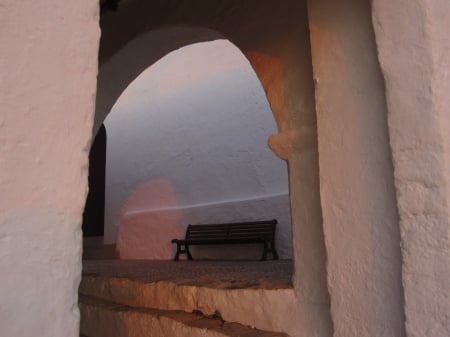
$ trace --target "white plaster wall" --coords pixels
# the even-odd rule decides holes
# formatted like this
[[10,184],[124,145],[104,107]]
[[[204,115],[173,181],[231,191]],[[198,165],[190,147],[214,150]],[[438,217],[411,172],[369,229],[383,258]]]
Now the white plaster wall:
[[328,263],[327,270],[334,330],[334,336],[368,336],[404,336],[403,292],[401,280],[401,260],[399,228],[387,123],[387,113],[383,81],[378,63],[369,1],[351,0],[344,1],[316,0],[309,2],[309,11],[314,77],[316,88],[316,106],[318,122],[319,147],[320,186],[324,229]]
[[[0,0],[0,43],[0,97],[2,104],[0,119],[0,268],[3,273],[0,282],[0,325],[4,336],[77,336],[76,289],[79,275],[80,237],[79,229],[85,195],[87,154],[91,125],[92,99],[94,93],[96,49],[99,33],[97,27],[97,0],[58,2],[53,0],[29,1]],[[448,246],[448,205],[449,201],[448,166],[448,80],[447,71],[448,54],[447,26],[449,9],[446,0],[412,0],[397,1],[374,0],[374,20],[381,64],[386,83],[389,112],[389,127],[402,232],[406,303],[407,331],[410,336],[446,336],[448,332]],[[239,41],[247,47],[271,52],[277,60],[289,38],[294,46],[298,40],[289,34],[297,27],[291,0],[285,7],[274,2],[259,1],[257,11],[247,5],[258,19],[250,20],[248,15],[234,16],[229,32],[241,32],[244,38]],[[331,18],[340,13],[340,5],[350,15],[357,4],[350,1],[339,1],[339,6],[325,13]],[[279,92],[279,85],[270,86],[274,73],[266,73],[264,88],[272,90],[274,100]],[[302,308],[328,306],[314,301],[307,302],[300,299],[296,304]],[[312,334],[319,325],[308,327],[309,319],[298,330]],[[341,23],[357,32],[353,22],[346,17]],[[362,315],[373,306],[363,298]],[[341,312],[354,314],[356,309],[346,304]],[[274,38],[266,42],[261,23]],[[309,250],[303,256],[312,258],[308,266],[313,267],[316,261]],[[338,220],[344,215],[354,215],[346,210],[335,214]],[[282,63],[286,69],[296,69],[296,63]],[[327,64],[315,56],[315,67]],[[220,11],[235,13],[235,9],[222,6]],[[339,235],[337,241],[350,236],[346,230]],[[299,192],[298,202],[305,194],[291,184],[292,189]],[[295,216],[299,228],[304,226],[300,216]],[[347,287],[350,292],[354,283],[349,277]],[[317,315],[327,323],[325,311]],[[353,184],[347,180],[345,188],[354,189]],[[324,3],[317,0],[309,2],[311,6]],[[359,335],[360,330],[354,329],[349,335]],[[294,281],[303,286],[300,275]],[[361,89],[355,84],[354,92],[359,94]],[[356,48],[358,57],[366,55]],[[287,7],[292,16],[281,11]],[[329,42],[323,29],[325,45]],[[347,238],[350,249],[356,248]],[[332,87],[341,88],[342,81]],[[291,83],[289,92],[297,87]],[[410,143],[419,146],[412,150]],[[293,209],[301,209],[296,202]],[[247,20],[243,26],[241,16]]]
[[403,1],[399,7],[388,1],[378,0],[373,2],[373,18],[382,70],[386,84],[389,113],[388,121],[395,172],[395,180],[400,218],[401,238],[403,261],[403,284],[405,296],[406,329],[408,336],[421,337],[450,336],[450,197],[449,193],[450,179],[449,159],[450,155],[450,97],[448,93],[450,88],[450,43],[449,39],[450,3],[446,1]]
[[11,337],[47,336],[51,337],[78,336],[79,313],[77,306],[77,293],[81,269],[81,220],[87,189],[87,152],[91,136],[96,80],[99,32],[98,25],[98,1],[86,0],[63,2],[50,0],[34,1],[20,1],[0,0],[0,100],[2,104],[0,115],[0,290],[0,335]]
[[[319,192],[319,175],[316,120],[308,23],[305,1],[285,0],[282,5],[272,0],[233,1],[221,3],[203,1],[201,6],[193,6],[189,1],[181,0],[170,2],[152,2],[136,0],[124,2],[119,11],[106,14],[102,19],[102,46],[100,50],[101,73],[106,75],[99,78],[98,88],[100,104],[96,114],[106,114],[102,110],[125,83],[142,71],[142,58],[154,59],[155,54],[163,57],[171,43],[164,42],[161,49],[152,36],[156,29],[159,37],[185,44],[217,38],[214,31],[232,41],[246,56],[258,76],[265,91],[277,124],[278,132],[269,138],[269,145],[282,158],[288,160],[289,180],[292,211],[292,229],[295,272],[293,280],[297,304],[302,315],[299,319],[298,334],[312,336],[331,336],[332,332],[325,266],[326,260]],[[137,54],[129,48],[139,41],[141,53]],[[130,76],[120,75],[124,70],[124,61],[128,62]],[[141,48],[146,43],[153,48]],[[111,75],[102,72],[108,68]],[[120,81],[108,81],[111,77]],[[211,29],[205,33],[205,28]]]
[[[208,223],[277,218],[279,222],[277,233],[277,244],[281,258],[291,257],[290,213],[286,164],[272,153],[267,145],[267,137],[276,130],[276,126],[264,92],[252,68],[239,50],[225,39],[185,47],[169,54],[152,66],[135,80],[120,97],[106,120],[108,139],[106,192],[105,233],[107,242],[114,242],[118,234],[118,248],[122,258],[170,259],[174,256],[170,239],[183,237],[187,223]],[[249,251],[227,246],[210,254],[204,249],[196,249],[194,256],[202,257],[247,258],[261,255],[261,246]]]

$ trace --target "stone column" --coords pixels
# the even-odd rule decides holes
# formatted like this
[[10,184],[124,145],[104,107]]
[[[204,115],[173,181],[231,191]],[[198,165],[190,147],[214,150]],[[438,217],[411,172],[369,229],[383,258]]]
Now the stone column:
[[395,173],[395,181],[400,219],[402,253],[403,257],[403,284],[405,296],[406,330],[409,337],[437,337],[448,336],[450,332],[450,167],[450,43],[449,35],[450,2],[445,0],[409,0],[405,1],[373,0],[373,21],[381,66],[386,84],[386,92],[388,107],[388,122]]
[[79,337],[79,314],[77,304],[77,295],[81,272],[81,222],[87,189],[87,161],[91,137],[96,82],[99,33],[98,22],[98,0],[62,1],[49,0],[35,1],[1,0],[0,5],[0,100],[1,104],[0,125],[0,335],[22,337],[37,336],[58,337],[64,336]]
[[383,81],[378,63],[371,17],[370,1],[352,0],[312,0],[308,2],[314,79],[316,87],[316,105],[318,129],[320,189],[327,260],[327,276],[331,302],[331,312],[334,328],[334,336],[343,337],[404,336],[403,293],[401,283],[401,260],[399,231],[392,163],[387,124],[387,112]]

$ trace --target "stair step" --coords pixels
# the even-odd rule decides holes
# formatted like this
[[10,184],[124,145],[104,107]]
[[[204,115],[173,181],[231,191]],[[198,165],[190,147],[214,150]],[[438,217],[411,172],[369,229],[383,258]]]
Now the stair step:
[[[79,294],[135,308],[151,308],[166,311],[201,312],[208,317],[219,311],[224,321],[253,327],[265,331],[278,331],[297,337],[302,325],[304,314],[289,280],[291,262],[275,261],[184,261],[180,262],[166,261],[110,260],[84,261],[82,278],[79,288]],[[323,310],[328,310],[328,306],[313,304],[307,313],[319,318]]]
[[80,296],[88,296],[130,307],[139,308],[152,308],[165,311],[174,311],[191,312],[200,311],[207,315],[212,315],[218,311],[227,322],[234,322],[255,327],[262,330],[281,331],[294,335],[298,328],[298,317],[302,317],[302,313],[298,311],[295,295],[293,289],[217,289],[198,286],[180,285],[165,281],[147,283],[126,278],[103,277],[92,275],[83,275],[79,290]]
[[222,320],[218,314],[211,317],[206,317],[199,312],[195,313],[147,308],[138,308],[101,300],[97,298],[81,295],[79,299],[81,318],[80,328],[81,334],[90,337],[190,337],[194,336],[221,337],[289,337],[284,333],[264,331],[249,327],[236,323],[229,323]]

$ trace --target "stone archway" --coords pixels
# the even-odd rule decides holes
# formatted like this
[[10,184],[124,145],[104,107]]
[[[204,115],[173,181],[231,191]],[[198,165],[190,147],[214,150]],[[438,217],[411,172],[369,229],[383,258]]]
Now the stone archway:
[[[260,83],[248,61],[232,43],[223,39],[210,42],[197,43],[175,50],[152,65],[130,84],[117,101],[105,121],[109,136],[107,165],[105,243],[116,242],[122,259],[171,259],[174,254],[170,239],[183,236],[187,223],[200,223],[244,221],[276,218],[278,222],[276,243],[279,256],[283,259],[292,258],[291,227],[287,170],[286,163],[275,156],[267,146],[267,137],[276,131],[276,124]],[[259,258],[259,247],[211,247],[206,251],[198,247],[193,248],[197,257],[235,259]],[[139,54],[140,49],[135,47],[134,52],[127,49],[126,55]],[[126,72],[129,61],[121,64],[122,71]]]
[[96,109],[94,120],[94,133],[98,129],[103,122],[120,95],[128,86],[132,82],[146,69],[160,59],[172,51],[187,45],[199,42],[210,41],[223,38],[221,34],[211,29],[185,26],[168,26],[168,27],[156,29],[136,37],[100,65],[97,84]]
[[[404,334],[403,317],[403,290],[412,298],[405,308],[411,329],[419,331],[420,303],[433,303],[421,295],[416,296],[416,279],[421,284],[432,283],[435,294],[440,281],[419,275],[416,263],[423,258],[422,247],[434,247],[439,261],[448,253],[448,243],[437,239],[437,233],[443,233],[448,223],[448,212],[445,205],[439,210],[433,210],[439,229],[433,234],[427,233],[426,213],[421,191],[446,204],[445,159],[439,160],[433,182],[425,178],[427,169],[409,170],[416,165],[413,158],[428,164],[430,152],[443,159],[446,152],[441,130],[435,126],[441,121],[443,130],[447,125],[441,109],[446,101],[435,102],[425,88],[435,88],[439,94],[447,84],[440,76],[433,77],[440,64],[446,63],[427,50],[444,50],[424,32],[427,14],[437,18],[439,4],[433,5],[411,3],[406,11],[383,0],[371,2],[348,1],[341,3],[316,0],[308,2],[309,19],[302,17],[311,27],[313,58],[320,131],[319,137],[322,203],[324,207],[326,244],[328,255],[328,288],[331,294],[332,312],[337,335],[352,334],[356,325],[369,336],[394,331],[400,335]],[[281,86],[270,86],[285,74],[283,69],[298,69],[300,51],[286,42],[290,35],[279,34],[277,19],[280,8],[273,8],[272,15],[264,18],[265,3],[258,7],[251,1],[240,7],[244,12],[234,9],[231,27],[227,26],[227,15],[219,5],[216,10],[205,3],[191,11],[181,3],[175,10],[163,6],[162,11],[170,22],[180,23],[179,14],[185,10],[191,13],[183,21],[217,29],[237,44],[258,70],[257,60],[280,65],[281,73],[273,66],[261,67],[273,70],[257,72],[266,90],[276,116],[289,116],[279,119],[280,135],[271,139],[272,146],[281,156],[289,159],[294,229],[298,234],[296,253],[296,273],[302,271],[309,281],[293,278],[302,301],[317,289],[323,304],[321,288],[302,289],[318,276],[325,280],[325,267],[313,272],[308,270],[318,258],[320,267],[326,262],[320,211],[312,214],[308,206],[320,204],[319,194],[308,195],[319,185],[315,114],[300,114],[303,96],[292,105],[292,96],[280,94],[285,87],[289,93],[299,88],[283,81]],[[251,25],[265,20],[279,40],[271,39],[261,50],[254,33],[252,42],[238,35],[252,30]],[[431,121],[423,132],[417,117],[420,110],[434,112]],[[401,78],[410,72],[415,73],[417,86],[403,86]],[[429,268],[432,274],[441,275],[448,273],[441,263],[430,263]],[[412,22],[412,16],[420,23],[412,33],[408,33],[405,22]],[[399,236],[398,215],[401,219],[402,233],[411,233],[413,239]],[[252,24],[245,23],[243,19],[253,18],[245,9],[256,8]],[[414,118],[403,128],[402,121],[409,120],[407,110],[415,111]],[[308,110],[314,111],[314,100],[306,95]],[[372,85],[376,90],[364,99],[364,92]],[[342,105],[341,89],[346,89],[344,96],[352,98]],[[408,260],[403,266],[407,279],[402,281],[402,257]],[[301,67],[309,75],[303,78],[312,79],[310,67]],[[312,218],[314,224],[320,223],[319,229],[306,225]],[[365,240],[352,241],[355,231]],[[380,209],[388,216],[382,219],[375,213]],[[372,297],[370,305],[366,305],[366,290]],[[400,214],[396,214],[397,197],[400,197]],[[310,165],[311,159],[317,163],[313,169],[303,167]],[[417,151],[409,146],[410,141],[419,145]],[[430,26],[441,27],[443,21],[438,20]],[[305,82],[305,89],[313,91],[311,84]],[[376,29],[377,46],[374,40],[373,25]],[[431,36],[439,36],[436,30],[429,32]],[[396,47],[403,52],[394,57]],[[385,90],[388,98],[389,112],[386,107]],[[345,125],[354,125],[355,129],[347,130]],[[418,248],[413,244],[418,241],[424,244]],[[408,38],[405,44],[399,31]],[[409,105],[417,100],[419,108]],[[399,21],[392,13],[401,13]],[[366,110],[367,102],[375,103]],[[384,293],[393,295],[383,300]],[[382,78],[378,62],[382,62]],[[440,301],[440,309],[448,307]],[[368,119],[361,112],[372,114]],[[131,4],[125,11],[133,12]],[[301,235],[306,228],[306,240]],[[425,244],[419,237],[429,239]],[[421,43],[431,47],[422,49]],[[400,242],[407,248],[399,249]],[[411,53],[415,56],[406,62]],[[388,86],[384,88],[383,77]]]
[[[155,9],[152,4],[131,2],[113,14],[102,17],[102,46],[100,52],[99,100],[111,103],[98,103],[97,107],[105,113],[114,101],[113,95],[107,99],[108,93],[120,93],[138,72],[121,82],[122,89],[113,87],[115,81],[105,81],[107,90],[102,89],[103,70],[107,68],[120,70],[120,62],[113,65],[119,53],[127,57],[133,54],[125,51],[136,42],[145,46],[144,50],[158,53],[158,47],[145,43],[145,36],[154,30],[151,21],[144,13],[155,19],[154,25],[158,33],[164,33],[160,26],[172,25],[171,32],[187,30],[188,41],[203,41],[223,36],[235,44],[249,60],[264,88],[278,127],[278,133],[269,138],[269,145],[280,157],[288,161],[289,173],[295,274],[293,280],[299,310],[305,322],[301,327],[307,331],[319,331],[323,336],[331,335],[331,320],[329,314],[329,298],[326,283],[325,252],[320,204],[318,168],[317,136],[313,80],[308,29],[305,4],[296,2],[274,8],[269,2],[245,3],[234,13],[223,12],[223,8],[205,3],[203,8],[170,8],[170,4]],[[103,117],[95,117],[97,126]],[[168,48],[158,54],[164,56]],[[180,47],[180,41],[175,39]]]

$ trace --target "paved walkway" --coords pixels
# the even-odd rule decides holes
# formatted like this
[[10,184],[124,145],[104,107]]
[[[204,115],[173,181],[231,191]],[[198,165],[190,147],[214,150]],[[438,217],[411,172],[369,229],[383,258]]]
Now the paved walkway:
[[293,287],[291,279],[293,270],[292,260],[248,261],[177,261],[131,260],[83,260],[83,274],[104,277],[126,278],[147,283],[152,283],[162,281],[172,282],[179,285],[202,286],[212,288],[227,289],[250,288],[276,289]]

